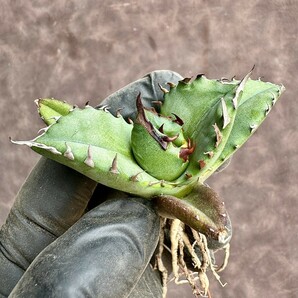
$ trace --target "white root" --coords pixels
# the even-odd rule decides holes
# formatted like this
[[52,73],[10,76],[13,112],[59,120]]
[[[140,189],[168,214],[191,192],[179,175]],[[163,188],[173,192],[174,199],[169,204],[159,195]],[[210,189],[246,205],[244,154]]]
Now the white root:
[[172,222],[170,232],[171,246],[172,262],[172,266],[173,274],[175,278],[175,283],[179,284],[179,271],[178,252],[178,248],[179,240],[181,236],[182,230],[182,223],[180,220],[176,219],[175,218]]
[[228,243],[227,245],[223,247],[223,248],[225,252],[225,256],[223,262],[223,263],[220,267],[219,266],[216,270],[217,273],[222,272],[226,267],[227,266],[230,254],[230,244]]
[[[169,219],[161,218],[161,229],[158,250],[156,257],[156,264],[155,268],[161,272],[163,291],[163,298],[165,298],[167,293],[168,273],[162,259],[164,248],[170,250],[172,261],[173,280],[177,285],[188,283],[191,287],[195,297],[207,297],[211,298],[209,287],[209,280],[207,274],[208,267],[223,288],[226,284],[221,283],[220,277],[218,273],[224,270],[228,263],[230,245],[228,244],[224,247],[225,257],[221,266],[217,266],[212,260],[210,250],[208,249],[206,236],[190,228],[194,241],[192,244],[189,236],[185,230],[185,225],[179,219]],[[170,234],[171,248],[169,249],[165,246],[165,231],[170,225]],[[192,264],[192,270],[187,267],[185,256],[185,252],[188,252],[191,258]],[[196,253],[195,248],[200,250],[200,258]]]
[[184,243],[182,239],[179,239],[179,264],[180,262],[181,269],[185,276],[187,280],[187,281],[190,285],[192,287],[193,293],[195,296],[200,295],[200,291],[196,284],[196,280],[198,280],[198,277],[194,275],[194,273],[188,269],[186,264],[184,260]]
[[166,220],[165,218],[161,218],[161,228],[160,232],[158,248],[158,252],[156,255],[156,260],[155,269],[157,268],[161,274],[162,284],[162,288],[163,298],[165,298],[167,293],[167,288],[168,272],[163,262],[162,257],[164,246],[164,230],[166,222]]

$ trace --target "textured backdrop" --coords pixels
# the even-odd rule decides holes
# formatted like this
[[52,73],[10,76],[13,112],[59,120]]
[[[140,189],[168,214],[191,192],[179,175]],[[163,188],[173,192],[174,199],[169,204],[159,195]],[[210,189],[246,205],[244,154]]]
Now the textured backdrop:
[[[0,225],[4,222],[18,190],[32,167],[39,157],[28,149],[10,144],[8,138],[25,139],[33,137],[42,124],[38,117],[33,100],[40,97],[55,97],[81,105],[88,100],[94,105],[117,89],[155,69],[172,69],[187,77],[203,72],[210,78],[231,77],[235,75],[240,78],[256,65],[253,77],[284,84],[287,90],[257,133],[235,156],[229,168],[208,180],[209,184],[221,194],[224,199],[234,225],[234,234],[231,245],[231,256],[229,265],[221,279],[229,284],[222,289],[214,279],[211,283],[212,297],[298,297],[298,265],[297,176],[298,106],[296,97],[298,82],[297,76],[298,62],[298,2],[293,0],[257,1],[230,0],[222,1],[191,0],[148,1],[83,1],[79,0],[31,1],[14,1],[2,0],[0,4],[0,148],[1,152],[0,165],[1,172]],[[171,283],[169,297],[192,297],[187,287],[176,287]]]

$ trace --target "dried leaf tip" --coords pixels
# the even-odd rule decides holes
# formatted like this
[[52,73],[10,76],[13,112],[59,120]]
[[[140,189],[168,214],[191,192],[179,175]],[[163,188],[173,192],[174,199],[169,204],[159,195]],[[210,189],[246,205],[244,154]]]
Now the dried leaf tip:
[[23,145],[25,145],[31,148],[32,147],[34,147],[46,150],[56,155],[61,155],[63,154],[54,147],[45,145],[45,144],[35,142],[35,139],[30,141],[16,141],[12,140],[9,136],[10,141],[14,144]]
[[253,71],[255,66],[253,66],[253,67],[249,73],[241,80],[236,90],[235,95],[232,101],[233,101],[234,110],[235,109],[237,109],[238,105],[238,101],[243,91],[247,81],[251,75]]

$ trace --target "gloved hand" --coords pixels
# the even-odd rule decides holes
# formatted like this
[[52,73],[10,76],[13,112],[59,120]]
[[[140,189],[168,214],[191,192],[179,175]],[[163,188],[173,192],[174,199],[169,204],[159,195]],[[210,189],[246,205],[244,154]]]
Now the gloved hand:
[[[41,158],[20,190],[8,217],[0,232],[0,297],[124,297],[161,297],[162,292],[159,273],[153,270],[149,262],[157,245],[159,233],[159,218],[153,209],[150,201],[144,199],[130,197],[124,193],[102,186],[69,168],[47,159]],[[176,82],[182,78],[177,74],[170,71],[156,71],[125,87],[107,98],[102,104],[107,104],[114,115],[118,109],[122,109],[121,114],[125,117],[134,118],[136,113],[135,102],[137,94],[141,92],[144,104],[149,105],[151,100],[161,100],[163,96],[157,83]]]

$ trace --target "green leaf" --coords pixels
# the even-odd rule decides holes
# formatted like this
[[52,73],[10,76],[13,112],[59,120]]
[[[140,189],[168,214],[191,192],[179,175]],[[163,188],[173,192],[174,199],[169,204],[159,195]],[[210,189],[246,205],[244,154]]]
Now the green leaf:
[[192,83],[186,78],[175,87],[171,85],[170,93],[166,93],[164,103],[161,108],[161,115],[143,109],[140,97],[137,102],[138,116],[134,124],[129,124],[121,117],[115,117],[104,108],[95,109],[86,104],[84,109],[75,108],[68,104],[54,99],[42,99],[37,101],[39,112],[43,120],[49,125],[41,135],[30,141],[11,141],[17,144],[29,146],[38,153],[74,169],[96,181],[109,187],[146,198],[153,198],[161,214],[170,217],[175,217],[209,237],[208,241],[216,248],[226,244],[231,238],[230,221],[223,205],[218,196],[202,183],[234,154],[251,136],[264,120],[284,90],[283,86],[250,79],[250,72],[242,81],[210,80],[200,74]]
[[[87,105],[84,109],[74,108],[69,104],[53,99],[42,99],[37,102],[41,116],[49,126],[42,135],[31,141],[23,141],[15,143],[28,145],[39,153],[71,167],[98,182],[117,189],[146,197],[159,194],[174,195],[181,198],[191,191],[198,179],[202,182],[206,179],[241,147],[245,143],[266,117],[285,88],[269,83],[249,79],[250,72],[243,80],[239,81],[210,80],[203,76],[198,76],[191,84],[186,80],[180,81],[176,88],[172,86],[170,92],[165,95],[165,100],[161,110],[161,117],[149,111],[145,111],[145,115],[153,124],[158,134],[172,136],[179,133],[179,138],[167,147],[168,152],[160,147],[149,134],[136,133],[132,135],[132,131],[138,132],[139,123],[129,124],[121,117],[115,117],[103,108],[98,110]],[[179,146],[183,146],[188,138],[187,147],[196,146],[186,163],[181,160]],[[91,167],[86,162],[89,152],[92,156]],[[163,125],[163,133],[157,130]],[[150,154],[146,154],[148,148],[152,149]],[[131,152],[134,146],[135,155]],[[116,165],[113,171],[113,160]]]
[[[241,100],[237,109],[237,112],[232,131],[219,159],[215,163],[213,167],[217,168],[230,157],[251,137],[265,119],[280,96],[284,92],[285,88],[281,86],[257,80],[257,81],[249,79],[246,84],[243,93]],[[206,173],[204,179],[210,176],[214,171]]]
[[129,124],[121,117],[115,117],[107,111],[103,109],[98,110],[88,106],[83,109],[76,108],[66,115],[59,118],[55,123],[51,124],[43,134],[30,141],[11,141],[17,144],[27,145],[40,154],[72,168],[98,182],[113,188],[144,197],[150,198],[163,192],[182,196],[186,191],[183,184],[179,187],[175,184],[154,178],[138,165],[132,153],[131,146],[131,133],[133,125]]
[[34,102],[37,104],[39,113],[44,122],[48,125],[55,123],[57,118],[67,115],[71,110],[73,107],[67,103],[59,100],[46,98],[44,99],[38,99]]
[[[165,95],[165,101],[161,109],[162,114],[168,116],[172,113],[177,114],[184,122],[185,138],[189,137],[196,145],[196,149],[191,157],[186,173],[191,176],[194,182],[198,179],[202,182],[206,179],[242,146],[266,117],[273,105],[279,97],[284,89],[282,86],[249,79],[250,72],[242,81],[210,80],[203,76],[198,76],[192,83],[185,83],[185,80],[180,82],[176,88],[171,88],[170,92]],[[181,176],[176,182],[182,181],[184,176]]]

